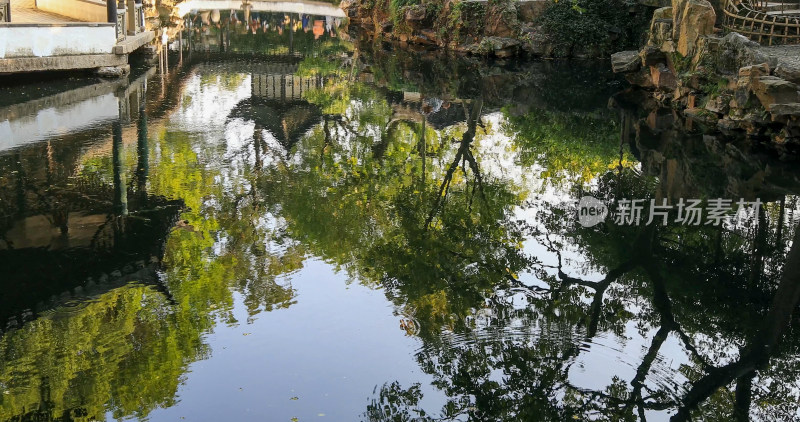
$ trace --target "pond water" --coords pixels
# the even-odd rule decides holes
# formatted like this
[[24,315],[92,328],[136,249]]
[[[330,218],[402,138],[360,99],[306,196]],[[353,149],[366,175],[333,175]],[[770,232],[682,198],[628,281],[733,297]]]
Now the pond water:
[[[519,61],[490,62],[429,52],[407,52],[350,35],[330,19],[284,20],[262,13],[261,27],[217,27],[201,15],[154,67],[138,65],[131,76],[115,83],[90,80],[1,81],[0,124],[0,421],[187,420],[285,421],[592,420],[792,420],[798,417],[800,363],[796,308],[800,286],[800,251],[793,249],[800,187],[798,173],[752,141],[713,133],[671,112],[650,106],[610,73],[608,63]],[[701,225],[680,220],[677,209],[647,225],[651,201],[703,200]],[[579,217],[579,201],[589,195],[612,213],[596,226]],[[716,197],[749,206],[731,218],[708,221]],[[632,198],[647,201],[640,221],[617,221]]]

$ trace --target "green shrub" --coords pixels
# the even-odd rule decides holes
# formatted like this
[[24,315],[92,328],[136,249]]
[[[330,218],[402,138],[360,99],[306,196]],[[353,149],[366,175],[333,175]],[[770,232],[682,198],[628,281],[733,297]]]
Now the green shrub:
[[411,6],[415,5],[420,4],[420,0],[390,0],[390,14],[395,24],[400,23],[403,12],[404,14],[403,8],[407,6]]
[[441,36],[450,40],[461,41],[462,36],[473,34],[479,34],[482,32],[486,13],[486,4],[479,2],[467,2],[460,1],[452,3],[448,14],[439,17],[438,22],[438,30]]
[[603,55],[638,46],[642,41],[652,14],[648,9],[629,0],[553,0],[541,17],[539,22],[545,35],[548,36],[554,48],[554,54],[558,56],[569,56],[576,47],[585,48],[590,52]]

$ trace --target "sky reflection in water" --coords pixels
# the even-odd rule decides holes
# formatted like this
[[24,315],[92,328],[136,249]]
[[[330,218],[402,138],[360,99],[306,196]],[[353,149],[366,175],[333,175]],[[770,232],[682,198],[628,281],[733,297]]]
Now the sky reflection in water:
[[[0,420],[90,420],[94,419],[203,420],[441,420],[683,419],[690,410],[700,420],[726,420],[745,407],[755,418],[787,420],[797,415],[797,337],[790,332],[777,343],[786,314],[771,303],[795,287],[778,282],[798,263],[786,259],[794,232],[796,175],[764,154],[741,160],[742,142],[686,130],[683,120],[664,110],[607,107],[609,97],[624,87],[601,66],[572,63],[495,63],[384,50],[381,46],[361,45],[341,31],[318,36],[302,29],[258,33],[265,43],[200,24],[192,49],[170,55],[170,68],[136,74],[125,84],[76,87],[70,84],[56,105],[4,87],[19,103],[4,106],[0,119],[6,142],[0,151],[1,263],[9,275],[0,286],[6,324],[0,344]],[[579,227],[575,202],[586,192],[609,204],[620,198],[759,197],[766,202],[762,219],[740,227]]]

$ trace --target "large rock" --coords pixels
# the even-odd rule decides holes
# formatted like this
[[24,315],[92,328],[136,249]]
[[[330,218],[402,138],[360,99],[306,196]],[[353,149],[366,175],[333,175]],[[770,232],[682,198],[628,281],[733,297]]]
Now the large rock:
[[515,36],[519,31],[520,26],[517,15],[517,10],[514,2],[508,1],[502,2],[489,2],[489,6],[486,13],[484,27],[484,35],[505,38],[510,38]]
[[614,73],[627,73],[634,72],[640,69],[642,62],[638,51],[632,50],[634,51],[626,51],[615,53],[611,57],[612,66]]
[[652,21],[660,20],[665,19],[672,20],[674,16],[673,13],[674,8],[670,5],[656,9],[653,13],[652,17]]
[[408,42],[416,44],[425,45],[436,45],[437,43],[435,34],[431,35],[429,30],[424,30],[416,34],[411,34],[408,38]]
[[516,2],[519,18],[524,22],[534,22],[538,20],[549,5],[549,1],[525,1],[525,2]]
[[672,26],[673,24],[671,20],[660,20],[658,21],[654,21],[652,25],[648,40],[648,45],[663,49],[664,45],[672,41]]
[[626,74],[625,77],[631,85],[632,85],[644,88],[652,88],[654,85],[650,68],[643,68],[636,72]]
[[768,63],[761,63],[763,64],[747,66],[740,68],[738,74],[737,87],[751,90],[751,88],[759,78],[770,75],[770,69]]
[[658,65],[650,67],[651,79],[654,86],[656,88],[663,91],[673,91],[677,86],[677,80],[674,73],[663,63],[659,63]]
[[647,46],[643,48],[639,54],[643,66],[651,66],[656,65],[659,63],[664,63],[666,60],[666,56],[663,51],[653,46]]
[[520,41],[511,38],[497,37],[492,36],[490,37],[484,37],[479,44],[472,46],[469,51],[474,54],[486,55],[490,54],[500,58],[504,58],[513,56],[517,54],[521,45]]
[[715,56],[716,58],[721,50],[722,39],[715,36],[703,36],[696,41],[696,49],[691,62],[694,69],[700,66],[706,66],[714,68],[716,61]]
[[713,34],[716,17],[716,13],[712,5],[706,0],[673,0],[673,39],[677,40],[677,51],[685,57],[693,56],[696,50],[697,41],[702,37]]
[[800,83],[800,65],[795,63],[783,62],[779,62],[775,70],[775,75],[791,82],[796,83]]
[[748,87],[743,88],[737,88],[733,93],[733,97],[730,104],[732,108],[740,110],[746,110],[754,105],[751,100],[752,96],[752,92]]
[[528,26],[522,30],[525,35],[523,38],[524,42],[522,48],[531,55],[539,57],[551,55],[553,48],[553,44],[546,33],[539,27],[534,27]]
[[672,38],[677,39],[679,35],[680,27],[683,20],[683,16],[686,5],[689,0],[671,0],[671,4],[673,24],[673,31]]
[[672,7],[665,7],[656,10],[653,15],[651,22],[648,41],[647,45],[660,48],[667,42],[672,40],[673,16],[673,11]]
[[753,92],[767,111],[771,111],[775,105],[782,104],[787,104],[800,102],[800,96],[797,85],[783,79],[773,76],[762,76],[752,82],[751,88]]
[[773,116],[800,116],[800,103],[789,103],[787,104],[777,104],[773,105],[770,111]]
[[413,22],[418,22],[423,21],[426,17],[427,13],[426,8],[422,5],[414,5],[416,6],[411,6],[406,9],[405,14],[405,20],[410,23]]
[[770,75],[770,68],[768,63],[761,63],[763,64],[746,66],[739,69],[738,76],[741,79],[752,79]]
[[668,6],[669,7],[663,7],[656,10],[653,13],[651,24],[651,29],[655,22],[663,20],[668,20],[671,22],[673,18],[673,8]]
[[707,110],[714,113],[722,115],[727,114],[730,110],[731,95],[720,95],[718,96],[711,96],[706,103],[704,107]]
[[698,122],[711,125],[712,124],[716,124],[718,120],[718,117],[704,109],[700,108],[688,108],[684,110],[684,115]]
[[764,53],[758,43],[756,43],[737,33],[730,33],[721,39],[715,51],[708,54],[709,63],[718,73],[729,75],[736,75],[740,68],[763,63],[767,63],[770,69],[774,69],[777,64],[777,60],[768,54]]

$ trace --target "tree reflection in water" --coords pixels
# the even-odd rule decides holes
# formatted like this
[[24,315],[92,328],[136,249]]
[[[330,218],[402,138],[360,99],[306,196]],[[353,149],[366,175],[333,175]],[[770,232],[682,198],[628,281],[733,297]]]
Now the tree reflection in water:
[[[292,48],[266,51],[265,61],[243,61],[240,51],[262,54],[253,38],[210,28],[207,38],[224,40],[224,55],[202,45],[203,33],[192,35],[191,55],[153,82],[131,113],[135,128],[117,122],[51,145],[45,155],[42,144],[3,155],[0,165],[14,174],[2,184],[4,260],[28,252],[61,257],[53,244],[21,252],[8,243],[26,212],[49,215],[55,228],[70,212],[104,212],[117,233],[146,233],[138,242],[87,249],[109,261],[103,271],[117,283],[39,309],[0,339],[0,419],[79,420],[148,416],[154,408],[172,406],[190,363],[212,357],[204,338],[219,323],[234,323],[234,295],[241,297],[250,319],[260,312],[291,307],[297,300],[287,278],[311,257],[320,257],[363,285],[382,289],[398,315],[401,330],[420,341],[415,358],[433,385],[404,385],[391,379],[377,387],[361,417],[369,421],[442,420],[709,420],[790,420],[797,410],[798,338],[789,328],[800,293],[797,230],[785,218],[797,208],[792,173],[734,141],[687,130],[683,120],[659,110],[606,108],[617,81],[596,69],[556,63],[496,63],[408,54],[338,38],[315,39],[301,30],[260,36],[273,41],[291,36]],[[580,226],[575,218],[577,199],[589,194],[614,208],[618,199],[741,198],[766,200],[760,219],[736,226]],[[77,275],[45,296],[78,291],[98,274]],[[426,407],[425,396],[445,396],[442,406]],[[147,275],[127,270],[143,260]],[[88,193],[70,187],[73,183],[96,189]],[[8,313],[24,314],[28,302]],[[51,157],[65,170],[59,177]],[[17,279],[31,284],[28,272]]]
[[[410,121],[405,136],[388,143],[382,132],[381,148],[390,152],[377,163],[365,151],[374,138],[357,129],[333,137],[350,143],[332,145],[327,135],[313,155],[298,148],[304,170],[289,166],[287,179],[312,190],[304,191],[303,206],[288,205],[292,195],[280,195],[291,235],[307,239],[311,251],[342,264],[363,282],[379,283],[407,319],[400,325],[424,341],[417,358],[422,369],[435,377],[434,385],[450,398],[438,413],[417,407],[424,394],[419,385],[404,388],[394,381],[381,387],[363,417],[372,420],[432,420],[449,419],[503,420],[640,419],[665,410],[674,420],[708,419],[792,417],[796,397],[793,377],[773,369],[791,364],[797,342],[792,336],[780,342],[797,302],[796,247],[788,252],[782,215],[769,215],[745,227],[698,227],[670,226],[582,228],[576,224],[574,206],[524,196],[536,192],[551,192],[546,185],[555,183],[572,205],[586,192],[611,205],[620,198],[656,198],[672,180],[650,178],[635,168],[631,150],[643,155],[648,139],[625,136],[632,145],[619,144],[617,132],[598,116],[538,109],[507,120],[516,145],[532,166],[545,164],[547,183],[531,191],[510,181],[481,174],[481,149],[476,146],[483,96],[463,101],[466,117],[460,142],[436,132],[431,143],[423,121]],[[576,386],[572,372],[584,355],[602,346],[594,340],[600,336],[620,339],[637,335],[649,340],[630,380],[615,377],[603,389]],[[546,136],[565,136],[564,122],[591,122],[606,139],[563,138],[553,143]],[[687,360],[675,370],[664,364],[662,350],[668,341],[678,343]],[[537,243],[543,250],[532,255],[518,246],[524,238]],[[536,220],[518,220],[518,210],[536,210]],[[605,273],[595,282],[569,273],[575,273]],[[438,137],[440,147],[427,162]],[[786,196],[772,194],[781,202],[784,211]],[[323,215],[335,216],[318,227]],[[408,154],[424,147],[425,155]],[[731,192],[752,198],[753,192]],[[705,186],[706,196],[718,186]],[[761,215],[778,204],[770,202]],[[672,139],[672,145],[692,139]],[[338,213],[357,214],[342,219]],[[394,121],[397,112],[382,121]]]

